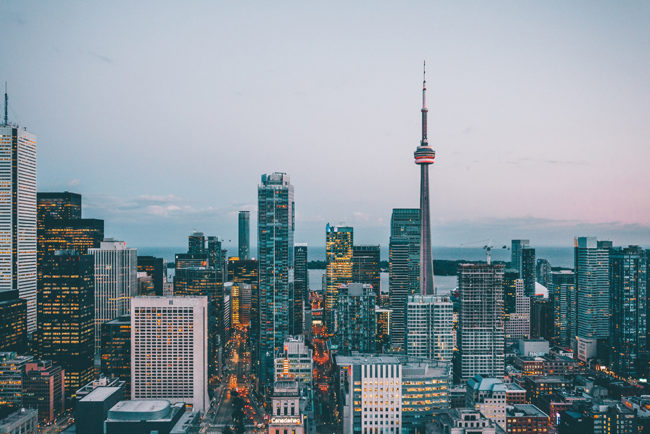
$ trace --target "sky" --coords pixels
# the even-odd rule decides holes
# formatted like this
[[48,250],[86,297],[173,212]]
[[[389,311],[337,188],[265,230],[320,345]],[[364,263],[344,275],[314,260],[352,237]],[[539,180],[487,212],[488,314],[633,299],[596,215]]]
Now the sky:
[[499,244],[514,238],[530,238],[533,245],[571,246],[575,235],[591,235],[623,244],[650,245],[650,27],[650,3],[633,1],[469,2],[307,2],[295,1],[91,2],[73,1],[45,2],[0,0],[0,80],[9,82],[9,118],[38,136],[38,191],[73,191],[83,194],[84,217],[105,218],[107,234],[135,246],[182,246],[193,229],[216,235],[235,245],[238,209],[252,210],[252,242],[255,246],[257,187],[262,173],[281,171],[290,174],[296,199],[296,240],[322,247],[327,223],[354,226],[356,243],[388,244],[391,208],[419,206],[419,172],[412,155],[419,142],[422,62],[427,61],[429,141],[438,154],[430,172],[433,245],[445,246],[481,246],[488,238]]

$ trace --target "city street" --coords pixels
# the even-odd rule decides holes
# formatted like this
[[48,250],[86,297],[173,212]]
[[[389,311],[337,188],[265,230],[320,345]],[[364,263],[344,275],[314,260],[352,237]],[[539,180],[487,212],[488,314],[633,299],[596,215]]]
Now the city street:
[[234,429],[233,414],[235,408],[233,404],[234,397],[239,396],[243,401],[244,422],[247,433],[264,432],[264,412],[251,392],[253,390],[251,366],[251,354],[248,341],[247,331],[245,327],[233,329],[231,338],[227,343],[224,350],[226,356],[224,360],[223,381],[215,390],[214,397],[204,420],[202,432],[211,433],[220,433],[227,425]]

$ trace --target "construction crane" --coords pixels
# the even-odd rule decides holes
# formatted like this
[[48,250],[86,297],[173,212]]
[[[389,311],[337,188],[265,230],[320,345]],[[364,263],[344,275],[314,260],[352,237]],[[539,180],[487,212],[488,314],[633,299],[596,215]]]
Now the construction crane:
[[[485,240],[480,240],[468,243],[461,244],[461,247],[467,247],[471,245],[481,244],[482,243],[486,243],[482,247],[486,252],[486,260],[487,264],[491,264],[491,251],[495,248],[492,239],[483,239]],[[507,245],[504,245],[499,249],[508,250],[510,249]]]

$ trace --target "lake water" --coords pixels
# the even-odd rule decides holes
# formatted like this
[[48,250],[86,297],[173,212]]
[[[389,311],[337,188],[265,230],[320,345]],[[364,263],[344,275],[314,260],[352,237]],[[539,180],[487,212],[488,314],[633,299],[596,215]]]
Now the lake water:
[[[432,247],[433,259],[453,260],[484,261],[486,257],[485,252],[481,247]],[[564,246],[560,247],[536,247],[536,257],[547,259],[554,266],[573,268],[573,247],[569,246]],[[138,247],[138,254],[162,257],[169,262],[173,262],[175,253],[186,252],[188,247]],[[494,261],[504,261],[509,262],[511,254],[510,250],[493,248],[492,257]],[[325,248],[320,246],[309,247],[309,260],[325,260]],[[381,246],[381,256],[383,260],[387,260],[388,256],[388,250],[386,246]],[[236,255],[237,249],[232,246],[226,246],[230,256]],[[255,252],[256,248],[251,250]]]

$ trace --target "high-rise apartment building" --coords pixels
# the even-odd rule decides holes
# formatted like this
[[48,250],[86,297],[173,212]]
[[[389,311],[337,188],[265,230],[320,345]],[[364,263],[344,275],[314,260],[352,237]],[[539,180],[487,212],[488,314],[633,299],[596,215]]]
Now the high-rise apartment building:
[[511,240],[511,261],[510,268],[516,270],[519,274],[521,278],[522,275],[522,250],[530,246],[530,241],[522,239]]
[[327,224],[326,229],[326,262],[325,281],[326,283],[324,299],[325,317],[326,323],[329,333],[334,334],[336,331],[336,306],[339,287],[352,282],[352,277],[353,265],[352,261],[353,253],[353,227],[338,227]]
[[552,267],[550,263],[547,259],[539,258],[536,263],[536,278],[539,283],[544,286],[547,287],[551,285],[551,277]]
[[101,365],[100,372],[107,377],[113,377],[118,378],[124,382],[124,391],[125,399],[129,399],[131,395],[131,324],[130,315],[123,315],[101,325]]
[[41,277],[38,301],[38,325],[36,335],[36,352],[41,359],[50,360],[62,367],[65,372],[66,386],[71,394],[94,378],[94,347],[95,343],[94,328],[94,258],[90,255],[79,255],[72,251],[58,251],[56,255],[46,256],[39,273]]
[[133,399],[166,399],[172,402],[183,402],[192,406],[193,410],[206,411],[209,406],[207,374],[207,313],[208,303],[206,297],[186,297],[135,297],[131,304],[131,395]]
[[294,325],[294,330],[293,334],[301,334],[303,330],[303,310],[309,306],[309,285],[308,262],[308,245],[305,243],[296,243],[294,249],[294,297],[294,313],[293,317]]
[[285,341],[283,348],[283,352],[275,359],[275,381],[288,380],[297,381],[311,390],[313,383],[313,351],[306,345],[304,336],[301,335],[297,336],[288,336]]
[[524,283],[524,295],[527,297],[531,297],[535,296],[536,268],[536,254],[534,248],[524,247],[521,251],[521,259],[522,263],[521,268],[521,277]]
[[37,245],[36,136],[15,124],[8,123],[5,118],[4,124],[0,126],[0,291],[18,291],[18,296],[27,302],[27,331],[30,335],[36,330],[37,316]]
[[490,377],[502,377],[504,372],[504,335],[503,304],[503,264],[460,264],[458,270],[458,278],[460,298],[458,333],[458,354],[454,375],[457,381],[465,381],[477,374]]
[[259,349],[259,374],[260,384],[271,386],[273,377],[273,366],[275,357],[281,350],[285,339],[289,332],[289,302],[290,286],[293,282],[295,214],[294,191],[287,174],[277,172],[262,175],[258,191],[258,250],[259,272],[259,335],[258,343]]
[[87,252],[94,256],[95,294],[95,329],[94,333],[95,341],[95,358],[99,358],[101,346],[101,325],[106,322],[129,313],[130,300],[137,292],[137,250],[133,248],[128,248],[125,242],[108,238],[102,241],[99,248],[91,248]]
[[242,260],[238,258],[230,258],[228,261],[227,274],[228,272],[228,280],[234,284],[245,284],[250,285],[251,302],[250,303],[250,318],[249,339],[251,346],[251,356],[252,362],[256,367],[259,360],[258,352],[259,348],[258,343],[260,326],[259,305],[260,299],[259,294],[258,261],[252,259],[246,260]]
[[519,278],[518,273],[514,270],[505,270],[503,280],[503,288],[505,331],[505,338],[511,342],[530,336],[530,308],[531,304],[530,297],[524,295],[525,289],[524,279]]
[[393,310],[377,306],[375,307],[376,325],[376,330],[375,334],[376,344],[376,353],[384,353],[390,348],[391,344],[392,316],[392,311]]
[[594,237],[580,237],[575,240],[575,263],[577,302],[577,354],[579,359],[586,362],[590,358],[596,356],[597,344],[598,340],[606,340],[609,335],[609,324],[610,318],[609,301],[609,251],[611,247],[611,242],[605,241],[599,241]]
[[250,211],[239,211],[238,216],[238,255],[240,259],[245,260],[250,259]]
[[337,302],[335,306],[336,320],[338,324],[335,341],[341,354],[348,354],[353,351],[371,353],[375,351],[376,343],[374,332],[376,328],[375,308],[376,304],[376,296],[371,285],[358,283],[350,283],[346,285],[342,284],[338,289]]
[[551,282],[548,288],[549,292],[549,298],[552,305],[553,313],[553,344],[564,347],[572,347],[574,343],[576,335],[576,298],[575,273],[571,270],[551,271]]
[[444,362],[451,363],[453,359],[454,342],[453,333],[453,303],[449,297],[440,297],[432,295],[414,295],[408,297],[407,306],[407,318],[406,353],[410,356],[414,356]]
[[611,312],[610,333],[611,350],[610,354],[612,370],[618,375],[625,378],[638,378],[648,374],[648,365],[650,361],[648,357],[647,332],[647,314],[646,259],[644,250],[636,245],[627,247],[612,249],[610,253],[610,308]]
[[420,209],[393,209],[391,219],[391,230],[389,246],[389,282],[390,304],[393,311],[393,329],[391,337],[393,346],[403,350],[405,337],[405,316],[407,297],[420,293]]

